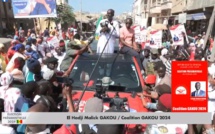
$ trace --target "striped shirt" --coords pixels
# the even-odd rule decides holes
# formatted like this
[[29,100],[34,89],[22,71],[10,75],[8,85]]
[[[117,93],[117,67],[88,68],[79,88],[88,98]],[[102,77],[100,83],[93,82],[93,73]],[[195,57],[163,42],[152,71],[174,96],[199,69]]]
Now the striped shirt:
[[171,72],[172,68],[171,67],[171,62],[173,61],[169,60],[168,60],[162,56],[160,56],[160,58],[165,66],[166,66],[166,73],[170,75],[171,77]]
[[164,64],[166,67],[166,73],[170,75],[171,75],[171,68],[172,70],[171,66],[171,62],[173,61],[170,60],[168,60],[164,62]]

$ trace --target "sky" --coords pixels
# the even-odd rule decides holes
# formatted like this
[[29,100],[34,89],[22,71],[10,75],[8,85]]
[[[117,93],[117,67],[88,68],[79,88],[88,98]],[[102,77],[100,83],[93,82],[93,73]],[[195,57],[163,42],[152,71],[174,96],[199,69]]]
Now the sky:
[[[115,14],[117,15],[121,14],[125,12],[131,12],[132,8],[132,4],[134,0],[82,0],[82,11],[93,13],[100,13],[104,11],[106,11],[111,8],[115,10]],[[80,11],[81,9],[81,0],[69,0],[69,5],[73,7],[74,11]]]

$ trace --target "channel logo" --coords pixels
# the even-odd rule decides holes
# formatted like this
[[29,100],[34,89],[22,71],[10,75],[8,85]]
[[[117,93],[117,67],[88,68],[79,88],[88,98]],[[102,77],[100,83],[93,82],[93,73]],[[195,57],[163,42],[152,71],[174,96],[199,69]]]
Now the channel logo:
[[187,93],[187,91],[185,87],[181,86],[176,89],[176,94],[179,95],[186,95]]

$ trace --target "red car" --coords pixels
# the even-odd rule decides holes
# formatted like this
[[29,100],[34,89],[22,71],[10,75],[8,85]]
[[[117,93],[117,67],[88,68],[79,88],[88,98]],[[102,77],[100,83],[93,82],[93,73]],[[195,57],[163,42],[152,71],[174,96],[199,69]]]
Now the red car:
[[[87,89],[79,105],[79,112],[83,112],[85,107],[86,101],[95,95],[96,88],[96,84],[97,80],[102,80],[107,79],[109,80],[108,84],[111,87],[121,87],[120,90],[116,89],[106,89],[106,93],[108,97],[113,98],[116,93],[116,91],[119,92],[119,98],[127,98],[128,106],[125,107],[128,111],[133,112],[149,112],[145,107],[144,109],[142,101],[138,93],[143,93],[144,80],[140,70],[142,69],[138,64],[135,58],[128,55],[114,54],[109,54],[107,55],[103,54],[101,58],[96,67],[95,71],[92,75],[91,79],[89,79],[93,69],[98,59],[99,55],[95,54],[93,55],[81,55],[76,57],[73,61],[70,67],[72,71],[70,73],[69,77],[73,79],[74,83],[73,84],[73,91],[76,91],[73,95],[74,102],[78,101],[88,81],[89,83],[86,89]],[[137,125],[133,124],[129,124],[127,127],[127,134],[138,134],[145,131],[146,124]],[[104,110],[109,109],[109,103],[104,103]],[[150,101],[149,99],[145,101]]]

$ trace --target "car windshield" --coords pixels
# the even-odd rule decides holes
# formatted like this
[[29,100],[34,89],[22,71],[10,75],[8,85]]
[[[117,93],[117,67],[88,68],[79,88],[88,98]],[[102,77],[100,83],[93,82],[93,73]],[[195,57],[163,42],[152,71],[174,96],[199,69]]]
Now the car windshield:
[[[99,79],[103,81],[106,77],[106,83],[102,83],[104,84],[116,86],[120,86],[125,87],[125,92],[133,92],[133,91],[137,92],[141,92],[141,87],[137,71],[133,62],[118,61],[113,64],[114,63],[106,61],[103,61],[99,62],[90,80],[87,90],[95,90],[96,85],[96,81]],[[92,60],[78,60],[74,66],[72,71],[70,75],[70,79],[71,78],[74,80],[73,87],[75,90],[83,90],[84,87],[88,81],[94,67],[95,67],[96,61]]]

